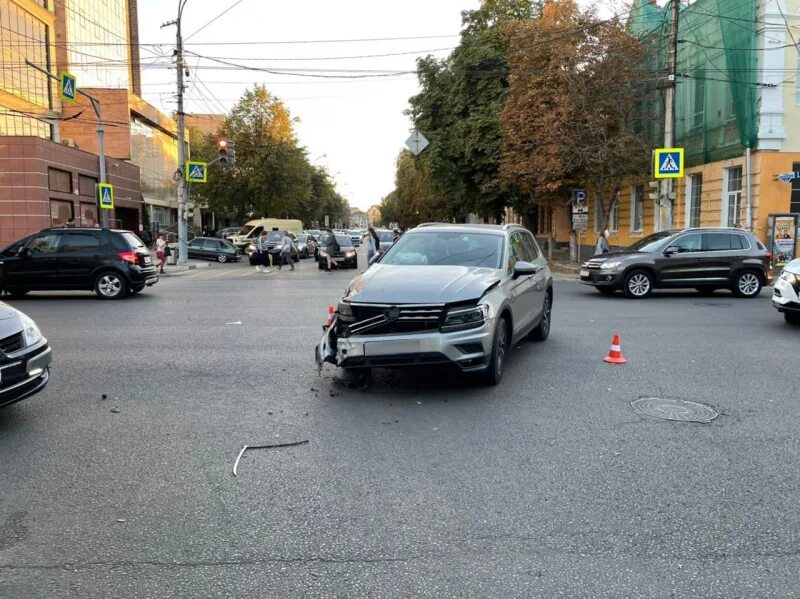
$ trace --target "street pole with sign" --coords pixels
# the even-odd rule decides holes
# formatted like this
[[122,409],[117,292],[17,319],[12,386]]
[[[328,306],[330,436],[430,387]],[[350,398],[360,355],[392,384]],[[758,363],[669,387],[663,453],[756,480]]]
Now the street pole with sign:
[[[59,82],[60,88],[60,95],[62,99],[74,103],[78,94],[89,99],[95,112],[97,120],[98,151],[99,165],[99,177],[101,185],[107,183],[107,179],[104,146],[104,128],[100,103],[96,97],[78,88],[76,78],[68,73],[62,73],[60,77],[53,74],[28,60],[25,61],[28,66]],[[98,217],[102,219],[102,226],[107,228],[109,224],[108,212],[103,210],[101,206],[98,193],[97,205]]]

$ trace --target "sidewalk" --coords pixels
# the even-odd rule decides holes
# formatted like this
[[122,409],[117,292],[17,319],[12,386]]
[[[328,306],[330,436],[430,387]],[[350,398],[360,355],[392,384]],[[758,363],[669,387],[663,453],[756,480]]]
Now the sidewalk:
[[204,269],[209,267],[211,263],[188,263],[190,264],[166,265],[164,266],[165,271],[163,274],[159,273],[159,276],[176,276],[200,269]]
[[574,262],[570,262],[569,249],[565,250],[554,250],[552,254],[552,260],[547,261],[552,272],[564,274],[570,274],[578,276],[580,269],[580,264]]

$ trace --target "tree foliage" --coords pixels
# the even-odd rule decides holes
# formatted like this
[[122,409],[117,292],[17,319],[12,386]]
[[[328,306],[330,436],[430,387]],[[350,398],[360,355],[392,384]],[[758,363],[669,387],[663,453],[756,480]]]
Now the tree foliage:
[[[507,39],[502,30],[504,24],[530,18],[539,11],[538,4],[527,0],[485,0],[480,9],[462,12],[462,31],[459,45],[448,58],[441,61],[429,56],[418,61],[417,72],[422,91],[410,99],[409,113],[416,128],[430,140],[430,145],[418,158],[424,170],[441,193],[439,197],[442,205],[435,208],[461,220],[470,212],[492,217],[499,215],[509,198],[508,188],[503,186],[499,174],[502,140],[500,117],[507,91]],[[399,160],[398,167],[405,164]]]
[[265,87],[257,85],[251,90],[247,90],[215,135],[203,136],[196,131],[189,131],[193,158],[210,162],[217,157],[216,138],[223,137],[235,142],[236,159],[233,167],[216,164],[209,167],[209,180],[207,184],[193,186],[191,192],[193,197],[214,212],[232,215],[241,220],[251,217],[297,218],[306,223],[322,222],[326,214],[334,221],[342,219],[348,209],[346,201],[339,195],[326,171],[309,163],[306,149],[298,145],[292,118],[288,110],[279,99],[269,93]]
[[506,27],[509,38],[510,91],[502,116],[503,146],[501,172],[504,183],[540,200],[564,201],[570,187],[587,185],[604,207],[606,219],[625,176],[646,173],[651,149],[641,133],[640,108],[642,104],[643,48],[619,20],[599,20],[592,11],[580,11],[573,0],[549,0],[540,18],[512,24]]

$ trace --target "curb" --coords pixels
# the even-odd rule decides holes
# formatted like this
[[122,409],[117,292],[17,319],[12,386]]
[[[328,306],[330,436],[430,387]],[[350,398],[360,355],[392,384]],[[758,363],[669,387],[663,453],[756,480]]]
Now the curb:
[[204,269],[208,268],[211,264],[201,263],[196,264],[181,265],[171,266],[167,266],[165,272],[160,274],[159,276],[177,276],[188,273],[195,270]]
[[549,263],[549,267],[552,272],[563,274],[569,274],[573,275],[578,276],[580,271],[580,266],[571,264],[567,264],[551,262]]

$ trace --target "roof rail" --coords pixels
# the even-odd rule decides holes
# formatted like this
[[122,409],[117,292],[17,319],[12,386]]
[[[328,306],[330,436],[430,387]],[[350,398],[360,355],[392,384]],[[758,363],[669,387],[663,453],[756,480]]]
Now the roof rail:
[[434,226],[446,225],[450,223],[434,222],[428,222],[426,223],[421,223],[414,228],[416,228]]

